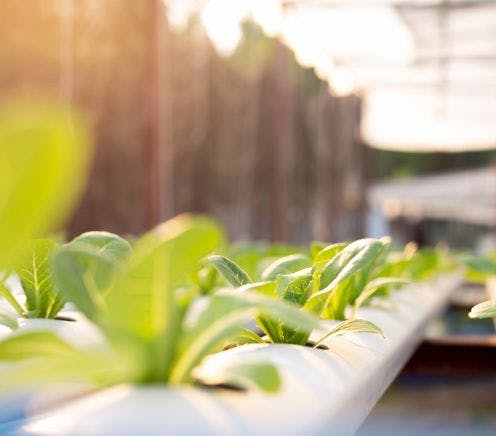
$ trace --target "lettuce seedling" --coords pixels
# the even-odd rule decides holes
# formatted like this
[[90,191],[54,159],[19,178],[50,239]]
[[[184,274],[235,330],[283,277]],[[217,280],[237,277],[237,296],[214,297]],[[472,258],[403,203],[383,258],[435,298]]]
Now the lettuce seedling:
[[[298,306],[303,313],[313,312],[317,315],[322,316],[327,306],[332,302],[331,286],[333,278],[335,287],[359,271],[361,267],[367,266],[375,257],[370,255],[365,244],[359,246],[364,252],[359,251],[356,245],[336,244],[325,248],[320,256],[315,256],[313,260],[303,255],[290,255],[277,260],[266,268],[262,275],[266,280],[262,282],[248,283],[249,277],[241,268],[232,261],[221,256],[213,256],[209,258],[212,263],[232,286],[237,287],[235,294],[240,295],[246,292],[256,291],[278,300],[290,302]],[[310,332],[296,329],[273,316],[264,314],[257,318],[258,325],[262,328],[270,342],[277,343],[288,343],[304,345],[308,342]],[[380,328],[365,320],[349,320],[330,330],[317,344],[330,335],[342,334],[346,331],[364,331],[376,333],[381,333]],[[243,338],[249,342],[257,341],[252,335]],[[337,261],[331,261],[337,257]],[[322,288],[318,287],[322,282]],[[316,295],[315,299],[311,298]]]
[[[67,296],[71,301],[77,301],[86,309],[84,298],[84,294],[74,281],[68,280],[60,280],[58,275],[59,270],[52,267],[52,256],[59,248],[56,242],[46,239],[40,239],[32,241],[20,251],[14,272],[18,275],[25,298],[25,304],[21,304],[4,283],[0,283],[0,294],[5,297],[11,306],[22,318],[41,318],[52,319],[56,318],[66,301]],[[90,252],[92,256],[101,256],[101,261],[93,265],[102,268],[102,265],[112,264],[125,261],[130,254],[131,247],[128,242],[116,235],[106,232],[86,232],[64,246],[65,251],[72,254],[75,246],[80,253]],[[101,281],[101,273],[97,271],[92,271],[91,277]],[[66,277],[75,278],[75,271],[66,271]],[[5,315],[4,321],[9,325],[13,317]]]
[[[216,294],[205,296],[198,310],[197,287],[191,285],[189,278],[200,266],[201,259],[214,250],[222,239],[222,232],[216,223],[206,218],[181,215],[159,226],[135,242],[130,258],[122,262],[116,262],[114,257],[80,241],[59,248],[53,257],[54,279],[59,289],[88,317],[101,328],[109,344],[109,350],[75,350],[58,338],[45,334],[35,352],[30,353],[23,344],[31,344],[30,333],[10,338],[8,343],[0,343],[0,358],[10,350],[16,350],[24,356],[38,357],[31,367],[33,378],[39,372],[40,350],[51,350],[41,373],[46,377],[88,378],[106,385],[124,382],[144,384],[153,383],[183,384],[198,381],[206,383],[196,369],[206,355],[220,350],[244,332],[243,325],[254,317],[268,315],[281,319],[285,324],[301,331],[310,331],[319,325],[319,320],[291,305],[256,293],[246,292],[238,295]],[[263,363],[247,363],[224,369],[222,382],[242,387],[256,386],[267,391],[277,390],[280,383],[277,371],[270,364]],[[27,365],[19,369],[13,368],[4,379],[8,385],[8,380],[30,379],[25,374]],[[16,377],[16,371],[24,371],[23,375]],[[53,374],[49,368],[55,368],[58,372]],[[56,352],[60,348],[60,357]]]
[[345,309],[356,300],[363,291],[369,280],[370,275],[376,261],[383,251],[388,241],[368,238],[355,241],[349,244],[334,244],[323,249],[316,256],[312,273],[312,293],[305,304],[306,308],[326,319],[345,320]]

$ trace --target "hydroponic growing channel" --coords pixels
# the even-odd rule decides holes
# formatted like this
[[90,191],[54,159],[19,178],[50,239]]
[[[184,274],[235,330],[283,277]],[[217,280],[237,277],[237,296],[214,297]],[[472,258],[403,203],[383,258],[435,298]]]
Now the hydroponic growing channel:
[[[331,424],[342,433],[354,432],[411,354],[427,323],[440,309],[461,278],[441,252],[420,252],[410,245],[399,251],[393,250],[388,239],[367,239],[331,245],[315,243],[309,249],[275,259],[262,253],[248,272],[228,256],[236,250],[222,245],[222,229],[210,219],[185,215],[164,223],[135,242],[133,246],[118,236],[103,232],[90,232],[62,245],[39,241],[27,249],[31,262],[20,262],[21,298],[4,288],[12,308],[27,307],[9,319],[12,330],[1,342],[2,390],[10,393],[3,401],[12,405],[9,413],[4,413],[4,428],[29,433],[135,434],[140,431],[152,434],[160,428],[168,428],[172,433],[235,434],[322,432]],[[79,311],[42,311],[43,297],[54,294],[60,303],[71,302]],[[17,395],[16,408],[9,400]],[[226,255],[206,256],[217,251]],[[45,319],[36,319],[43,312]]]

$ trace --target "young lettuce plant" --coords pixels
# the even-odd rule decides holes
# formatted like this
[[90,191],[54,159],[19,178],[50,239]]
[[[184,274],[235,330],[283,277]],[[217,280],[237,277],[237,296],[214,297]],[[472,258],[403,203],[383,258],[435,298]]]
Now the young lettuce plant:
[[392,290],[396,290],[402,286],[411,283],[410,276],[408,273],[409,267],[413,256],[416,251],[416,245],[411,243],[407,244],[403,250],[393,250],[389,238],[383,238],[384,246],[383,250],[369,269],[366,275],[362,275],[359,291],[355,293],[355,298],[350,302],[353,307],[351,318],[354,318],[358,309],[375,297],[379,296],[384,297],[390,295]]
[[[252,277],[256,277],[260,278],[261,273],[265,270],[267,266],[282,256],[288,256],[300,251],[297,247],[281,244],[253,243],[242,243],[225,247],[228,258],[231,259]],[[200,293],[206,295],[214,292],[225,284],[225,279],[223,275],[219,275],[216,268],[207,260],[202,262],[202,267],[197,273],[192,275],[191,280],[192,284],[198,287]]]
[[[263,281],[252,283],[247,274],[232,261],[222,256],[210,256],[210,261],[232,286],[236,288],[235,295],[256,291],[281,301],[287,301],[297,305],[302,313],[313,313],[321,317],[326,316],[326,310],[334,309],[334,299],[338,299],[337,307],[346,306],[349,298],[348,294],[343,294],[344,287],[338,288],[341,283],[352,284],[351,279],[359,272],[368,267],[380,251],[376,247],[379,241],[371,240],[365,240],[350,244],[335,244],[324,248],[313,260],[300,254],[283,257],[269,265],[262,274]],[[311,332],[300,332],[274,316],[264,314],[256,319],[270,342],[276,343],[307,344]],[[329,335],[336,335],[351,331],[382,333],[378,327],[366,320],[356,319],[345,321],[334,327],[315,343],[318,347]],[[257,340],[251,337],[246,340]]]
[[313,291],[306,304],[308,309],[326,319],[333,319],[342,320],[346,319],[346,308],[353,305],[356,310],[367,299],[371,297],[379,288],[398,282],[397,278],[376,278],[375,270],[390,242],[388,238],[378,239],[366,238],[347,244],[334,244],[326,247],[315,254],[312,274],[313,282]]
[[[246,292],[238,295],[217,294],[204,296],[201,311],[196,305],[197,287],[191,285],[189,278],[199,267],[202,258],[213,251],[222,240],[222,233],[216,223],[206,218],[181,215],[159,226],[138,240],[129,259],[124,262],[116,262],[114,257],[92,245],[76,241],[58,249],[53,258],[54,280],[58,288],[90,319],[99,326],[108,340],[109,350],[77,350],[57,337],[48,333],[27,333],[12,337],[0,344],[0,358],[6,360],[33,357],[31,367],[26,363],[20,368],[12,368],[0,384],[9,384],[13,380],[36,380],[39,374],[49,378],[90,379],[106,385],[124,382],[143,384],[156,383],[185,384],[200,381],[208,384],[209,380],[203,380],[197,368],[206,355],[223,349],[228,342],[244,333],[242,325],[254,317],[270,314],[282,320],[291,327],[306,332],[319,326],[318,320],[287,303],[283,303],[259,294]],[[223,382],[240,387],[256,386],[266,391],[276,391],[280,384],[278,373],[272,365],[262,362],[249,362],[223,369]],[[36,345],[32,352],[29,347],[36,338]],[[44,363],[40,371],[40,358],[44,356]]]
[[[4,296],[7,301],[20,317],[29,318],[63,319],[57,316],[67,300],[64,296],[69,296],[71,300],[76,300],[80,297],[79,289],[72,287],[70,283],[61,283],[65,287],[62,293],[54,282],[51,257],[59,248],[56,242],[46,239],[38,239],[30,242],[20,253],[14,272],[18,275],[25,298],[25,303],[21,304],[4,283],[0,283],[0,294]],[[106,232],[88,232],[79,236],[64,247],[68,248],[77,246],[82,250],[86,248],[116,261],[123,261],[130,255],[131,247],[128,242],[116,235]],[[5,319],[11,326],[12,317],[5,315]],[[15,321],[12,325],[16,325]]]

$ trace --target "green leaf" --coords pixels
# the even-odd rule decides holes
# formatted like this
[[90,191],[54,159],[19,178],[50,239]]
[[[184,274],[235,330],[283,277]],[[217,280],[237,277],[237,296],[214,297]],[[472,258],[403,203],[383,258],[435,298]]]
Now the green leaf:
[[373,323],[367,320],[361,319],[353,319],[340,322],[340,323],[329,331],[316,342],[314,346],[316,348],[320,346],[324,341],[326,339],[332,336],[342,335],[346,333],[372,333],[379,334],[384,337],[384,335],[381,329]]
[[317,241],[313,241],[310,246],[310,254],[313,261],[315,261],[315,259],[318,253],[325,248],[328,244],[324,242]]
[[215,289],[217,277],[217,272],[216,268],[212,265],[207,265],[200,269],[197,274],[193,275],[193,279],[194,283],[198,286],[202,294],[210,294]]
[[321,315],[322,319],[335,320],[342,320],[346,319],[345,311],[350,299],[350,290],[353,286],[354,281],[354,277],[351,277],[346,280],[340,283],[328,294],[327,303],[324,308]]
[[221,305],[217,306],[214,301],[205,311],[202,315],[199,322],[195,328],[180,338],[180,352],[177,360],[173,365],[169,380],[174,384],[189,383],[192,379],[192,371],[203,359],[209,353],[216,351],[229,339],[238,335],[242,324],[250,320],[254,315],[254,307],[237,307],[234,311],[231,305]]
[[101,253],[119,263],[122,263],[128,260],[132,252],[132,247],[126,240],[115,234],[103,231],[90,231],[92,232],[87,232],[80,235],[71,241],[71,244],[86,244],[96,249],[96,253]]
[[[312,287],[312,269],[308,268],[291,274],[282,274],[277,276],[276,282],[278,299],[292,303],[300,307],[304,305],[311,293]],[[261,316],[258,320],[259,324],[272,342],[279,343],[291,343],[304,344],[308,338],[310,332],[306,331],[296,330],[286,325],[280,319],[269,316]]]
[[105,328],[117,348],[141,361],[144,366],[143,381],[160,381],[167,380],[180,330],[185,306],[176,298],[175,288],[183,283],[192,272],[200,268],[200,260],[218,247],[222,240],[222,231],[215,221],[204,217],[196,217],[189,215],[181,215],[160,225],[136,242],[133,254],[123,274],[119,276],[106,297],[107,311],[105,318]]
[[287,256],[278,259],[272,263],[262,272],[261,276],[262,280],[267,281],[271,281],[276,280],[277,276],[281,274],[289,274],[303,269],[309,267],[312,265],[311,261],[308,257],[301,254],[296,254]]
[[2,325],[14,330],[18,328],[18,324],[17,317],[13,314],[2,309],[0,309],[0,325]]
[[243,363],[223,368],[220,377],[222,377],[224,383],[245,389],[250,389],[255,388],[268,393],[274,393],[280,390],[281,384],[280,374],[275,366],[269,363],[257,362],[251,363]]
[[332,259],[338,254],[344,250],[349,244],[347,243],[336,243],[327,246],[323,248],[315,255],[314,260],[314,264],[318,265],[327,262]]
[[265,343],[265,341],[258,335],[252,331],[245,328],[242,328],[239,333],[234,336],[230,338],[227,345],[241,344],[254,343]]
[[241,269],[237,264],[227,258],[223,256],[218,255],[208,256],[208,259],[222,275],[232,286],[237,287],[250,283],[251,281],[246,272]]
[[36,331],[36,332],[17,333],[9,335],[6,339],[0,341],[0,360],[7,361],[20,361],[25,359],[40,358],[58,358],[71,357],[79,352],[66,342],[51,332]]
[[291,302],[301,307],[305,304],[311,292],[312,273],[310,268],[297,273],[289,274],[279,275],[276,281],[278,297],[283,300]]
[[53,280],[56,286],[68,301],[73,302],[80,311],[89,319],[98,322],[98,316],[104,312],[106,308],[105,296],[113,282],[119,270],[119,265],[113,258],[93,245],[72,242],[60,248],[54,253],[52,260]]
[[186,383],[192,379],[192,371],[208,353],[216,350],[229,339],[239,334],[242,324],[260,315],[280,318],[282,322],[300,331],[309,331],[320,326],[320,321],[313,316],[300,310],[292,304],[280,301],[255,293],[242,292],[244,293],[220,294],[211,296],[208,307],[203,311],[195,324],[187,330],[180,340],[177,357],[170,378],[171,383]]
[[266,281],[262,282],[256,282],[247,284],[240,287],[233,291],[237,294],[245,292],[256,292],[267,296],[274,297],[276,296],[276,283],[272,281]]
[[366,268],[356,273],[350,280],[349,300],[348,303],[354,305],[355,301],[358,297],[364,290],[367,284],[371,279],[373,272],[375,264],[380,260],[378,256],[377,261],[372,263]]
[[98,315],[106,309],[105,296],[113,283],[119,271],[130,257],[132,250],[129,243],[117,235],[106,232],[87,232],[77,237],[57,251],[52,261],[54,281],[60,292],[80,310],[87,317],[95,322]]
[[496,300],[491,300],[480,303],[472,308],[468,315],[471,318],[476,318],[480,319],[489,318],[496,318]]
[[[279,275],[276,282],[260,282],[244,286],[235,290],[236,294],[243,292],[255,291],[273,298],[277,297],[278,299],[302,306],[308,297],[311,291],[311,278],[312,280],[311,267],[292,274],[283,275]],[[270,314],[258,316],[257,320],[258,324],[266,334],[271,342],[276,343],[291,343],[304,344],[311,330],[297,330],[293,327],[288,326],[278,318],[270,315]]]
[[[269,342],[276,343],[285,343],[286,339],[283,333],[283,323],[279,320],[271,316],[265,315],[259,315],[257,318],[257,325],[261,328],[268,338]],[[309,335],[309,331],[304,333]]]
[[[251,304],[258,304],[260,312],[257,318],[259,326],[264,330],[271,342],[275,343],[305,343],[312,330],[320,325],[320,320],[316,317],[292,303],[281,300],[268,299],[259,303],[255,301],[251,300]],[[247,295],[248,299],[256,297]],[[296,342],[294,338],[299,338]]]
[[[26,297],[26,308],[29,313],[35,314],[35,317],[42,318],[55,317],[63,304],[57,299],[59,292],[55,287],[52,280],[52,271],[50,262],[50,258],[57,246],[56,242],[46,239],[38,239],[31,242],[23,249],[20,255],[16,271],[20,279],[23,290]],[[51,310],[54,303],[58,310]]]
[[368,283],[363,291],[356,299],[354,305],[353,313],[353,317],[357,310],[368,300],[377,292],[383,288],[389,286],[393,286],[397,287],[403,285],[411,283],[409,280],[399,278],[385,277],[380,277],[373,280]]
[[10,305],[20,316],[24,316],[25,312],[15,297],[7,287],[4,282],[0,280],[0,296],[4,297]]
[[85,178],[88,162],[88,142],[86,133],[76,118],[66,111],[54,106],[13,104],[0,109],[0,266],[1,270],[16,256],[24,241],[43,236],[58,226],[64,221],[79,195]]
[[309,298],[312,300],[329,293],[338,285],[358,272],[370,266],[381,252],[383,248],[383,242],[376,239],[361,239],[350,244],[330,260],[328,264],[323,269],[320,278],[320,286],[324,288],[314,294]]

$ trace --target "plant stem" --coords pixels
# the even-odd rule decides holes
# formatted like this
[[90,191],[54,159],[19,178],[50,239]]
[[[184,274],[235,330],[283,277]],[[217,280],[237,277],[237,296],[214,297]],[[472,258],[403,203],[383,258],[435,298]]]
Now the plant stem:
[[16,311],[20,316],[25,316],[25,312],[18,302],[17,300],[7,287],[5,285],[3,281],[0,281],[0,295],[3,296]]

